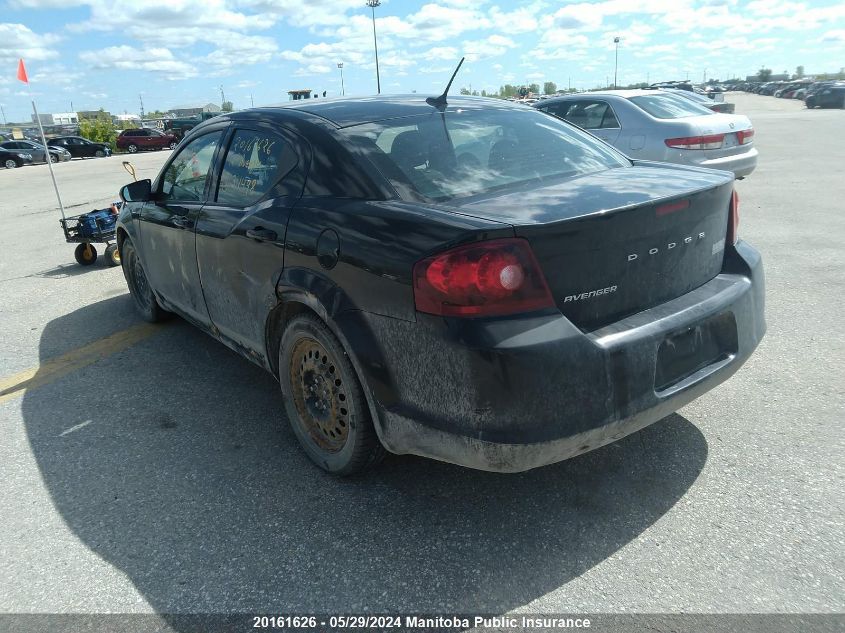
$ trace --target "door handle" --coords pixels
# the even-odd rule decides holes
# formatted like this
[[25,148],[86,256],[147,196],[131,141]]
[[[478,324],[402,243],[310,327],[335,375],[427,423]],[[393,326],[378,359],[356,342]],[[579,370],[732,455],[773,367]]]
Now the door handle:
[[185,216],[174,215],[176,216],[172,216],[171,221],[174,226],[181,228],[190,228],[190,220]]
[[275,241],[277,238],[277,232],[261,227],[256,227],[256,228],[246,230],[246,237],[260,241]]

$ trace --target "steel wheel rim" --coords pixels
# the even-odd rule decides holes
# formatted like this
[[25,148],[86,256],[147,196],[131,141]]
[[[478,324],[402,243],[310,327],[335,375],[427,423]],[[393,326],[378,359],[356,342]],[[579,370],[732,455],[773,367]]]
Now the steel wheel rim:
[[348,438],[351,403],[338,364],[320,343],[312,338],[306,337],[299,340],[294,347],[289,366],[289,378],[300,423],[305,431],[316,445],[327,452],[336,453],[344,447]]

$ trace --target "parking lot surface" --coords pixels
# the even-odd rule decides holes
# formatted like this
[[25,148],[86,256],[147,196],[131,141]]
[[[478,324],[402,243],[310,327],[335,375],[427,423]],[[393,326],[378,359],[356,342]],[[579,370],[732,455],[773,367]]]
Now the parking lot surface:
[[[842,612],[845,608],[845,537],[843,503],[843,378],[845,368],[843,206],[845,111],[805,111],[800,102],[730,93],[738,112],[751,118],[760,155],[758,170],[740,183],[740,234],[762,252],[767,276],[768,335],[746,366],[728,382],[656,425],[585,456],[519,475],[496,475],[412,457],[390,457],[376,472],[346,481],[326,475],[307,461],[287,425],[274,378],[179,319],[160,326],[143,325],[135,315],[120,268],[78,267],[58,225],[59,214],[46,165],[0,171],[0,295],[0,611],[11,612],[464,612]],[[78,213],[106,206],[129,179],[118,156],[55,165],[68,211]],[[154,176],[169,151],[132,156],[141,178]]]

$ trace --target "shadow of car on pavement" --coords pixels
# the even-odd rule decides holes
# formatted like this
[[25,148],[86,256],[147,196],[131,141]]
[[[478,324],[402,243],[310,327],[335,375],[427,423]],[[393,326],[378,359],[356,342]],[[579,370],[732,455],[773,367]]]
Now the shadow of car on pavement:
[[[27,392],[21,405],[29,441],[53,503],[71,530],[92,551],[126,574],[157,613],[407,612],[428,613],[507,612],[557,589],[614,554],[670,510],[696,480],[707,458],[707,442],[695,426],[677,414],[609,446],[559,464],[515,475],[489,474],[421,458],[391,456],[374,472],[352,479],[337,479],[315,468],[302,453],[285,419],[278,386],[274,378],[177,318],[149,338],[52,383]],[[42,364],[76,339],[84,341],[134,321],[132,301],[125,294],[93,304],[50,322],[41,336]]]

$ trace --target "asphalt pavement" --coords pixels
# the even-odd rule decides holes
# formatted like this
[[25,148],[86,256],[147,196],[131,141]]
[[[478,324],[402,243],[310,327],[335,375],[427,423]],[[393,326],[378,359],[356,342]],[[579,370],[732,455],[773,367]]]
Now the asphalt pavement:
[[[845,110],[806,111],[800,102],[730,93],[738,112],[751,117],[761,158],[756,172],[737,186],[741,199],[740,235],[762,251],[767,278],[767,336],[752,359],[729,381],[663,421],[612,445],[566,462],[518,475],[487,474],[415,457],[389,457],[377,471],[355,479],[333,479],[309,463],[287,425],[277,384],[272,377],[181,320],[147,328],[136,317],[119,268],[77,266],[58,226],[59,213],[46,166],[0,171],[0,438],[0,612],[125,613],[256,612],[639,612],[764,613],[845,611],[845,531],[843,527],[843,393],[845,370],[843,207]],[[55,165],[68,210],[77,213],[106,206],[129,179],[118,156]],[[153,152],[132,157],[141,177],[154,175],[170,152]]]

